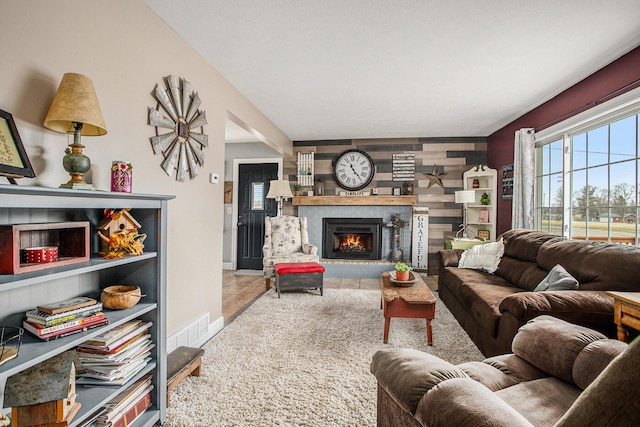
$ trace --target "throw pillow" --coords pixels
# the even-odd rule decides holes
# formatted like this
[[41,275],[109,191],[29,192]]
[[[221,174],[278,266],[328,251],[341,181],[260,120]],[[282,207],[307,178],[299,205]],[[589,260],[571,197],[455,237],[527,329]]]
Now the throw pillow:
[[557,264],[551,269],[546,277],[538,284],[533,292],[542,291],[571,290],[577,290],[580,283],[559,264]]
[[502,238],[498,241],[482,245],[477,245],[463,252],[459,261],[458,268],[476,269],[483,270],[489,273],[494,273],[497,269],[504,251],[504,246]]

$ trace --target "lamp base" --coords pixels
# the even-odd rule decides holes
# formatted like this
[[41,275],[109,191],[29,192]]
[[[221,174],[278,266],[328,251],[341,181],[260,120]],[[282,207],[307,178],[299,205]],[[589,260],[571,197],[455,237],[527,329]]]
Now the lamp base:
[[78,190],[95,190],[95,187],[91,184],[87,183],[83,181],[81,182],[74,182],[70,180],[69,182],[60,185],[59,188],[64,188]]

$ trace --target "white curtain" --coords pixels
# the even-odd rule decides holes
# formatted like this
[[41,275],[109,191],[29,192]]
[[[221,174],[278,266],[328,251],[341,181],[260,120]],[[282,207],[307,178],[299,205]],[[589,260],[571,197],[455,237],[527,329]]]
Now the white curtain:
[[523,128],[515,132],[514,151],[514,169],[513,190],[512,213],[512,228],[519,228],[534,229],[534,194],[535,172],[535,156],[534,129]]

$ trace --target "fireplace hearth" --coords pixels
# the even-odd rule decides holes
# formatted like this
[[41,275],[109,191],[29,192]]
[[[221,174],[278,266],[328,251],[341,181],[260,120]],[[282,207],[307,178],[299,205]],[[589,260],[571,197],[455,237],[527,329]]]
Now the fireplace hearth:
[[323,258],[329,259],[374,260],[381,260],[382,218],[323,218]]

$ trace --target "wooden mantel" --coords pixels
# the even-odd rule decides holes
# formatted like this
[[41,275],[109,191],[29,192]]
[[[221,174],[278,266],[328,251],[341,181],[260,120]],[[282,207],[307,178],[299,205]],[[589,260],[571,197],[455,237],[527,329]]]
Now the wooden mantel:
[[362,206],[412,206],[416,204],[417,200],[417,196],[413,195],[407,195],[403,196],[294,196],[293,201],[293,206],[333,206],[337,205]]

